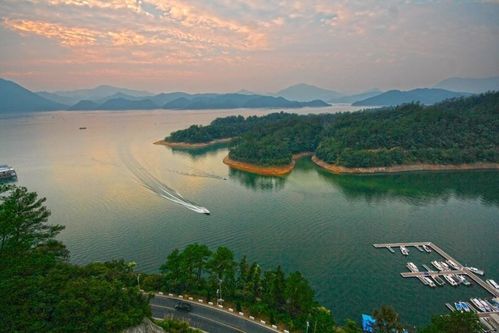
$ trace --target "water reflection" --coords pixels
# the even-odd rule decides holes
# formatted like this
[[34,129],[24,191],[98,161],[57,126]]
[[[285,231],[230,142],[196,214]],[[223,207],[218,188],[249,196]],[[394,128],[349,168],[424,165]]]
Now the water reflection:
[[279,177],[265,176],[261,176],[230,168],[229,169],[229,176],[231,180],[236,180],[247,188],[257,191],[279,191],[283,189],[287,178],[287,176]]
[[480,199],[484,204],[499,206],[499,173],[494,171],[466,172],[425,172],[384,175],[334,175],[318,168],[318,173],[324,180],[337,186],[348,198],[355,199],[363,198],[368,202],[375,202],[394,198],[416,204],[426,204],[437,201],[447,202],[452,196],[461,199]]
[[180,155],[189,157],[194,161],[202,158],[215,156],[219,151],[223,150],[227,150],[228,146],[228,143],[220,143],[207,147],[192,149],[180,148],[176,148],[166,147],[167,149],[171,149],[173,155]]

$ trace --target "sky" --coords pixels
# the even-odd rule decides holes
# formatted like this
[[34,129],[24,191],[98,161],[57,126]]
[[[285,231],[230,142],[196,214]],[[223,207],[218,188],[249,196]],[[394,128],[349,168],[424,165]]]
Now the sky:
[[260,92],[276,91],[290,85],[303,82],[343,92],[356,92],[374,88],[381,89],[427,87],[449,77],[489,77],[499,75],[499,0],[479,1],[423,0],[312,0],[306,1],[236,0],[0,0],[0,77],[11,79],[33,90],[62,90],[93,87],[102,83],[154,92],[167,91],[234,91],[245,89]]

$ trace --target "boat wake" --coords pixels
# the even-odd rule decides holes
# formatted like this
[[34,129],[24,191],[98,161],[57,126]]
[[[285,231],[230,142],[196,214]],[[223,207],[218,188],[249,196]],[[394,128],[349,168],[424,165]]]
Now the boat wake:
[[137,179],[141,185],[159,196],[184,207],[194,212],[208,215],[211,213],[207,208],[200,206],[193,202],[184,198],[179,192],[163,183],[151,174],[132,157],[128,153],[125,158],[122,159],[125,165],[129,170]]
[[213,179],[222,180],[228,180],[224,177],[220,176],[206,172],[200,171],[196,169],[193,169],[196,173],[185,172],[172,169],[165,169],[169,172],[170,172],[184,176],[193,177],[209,178]]

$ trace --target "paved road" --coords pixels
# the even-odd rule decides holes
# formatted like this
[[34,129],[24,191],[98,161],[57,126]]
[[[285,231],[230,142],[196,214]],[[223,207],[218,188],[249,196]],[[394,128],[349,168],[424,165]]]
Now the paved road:
[[187,321],[192,326],[211,333],[234,333],[249,332],[262,333],[279,332],[268,327],[264,327],[249,319],[241,316],[223,311],[208,305],[204,305],[194,302],[189,302],[192,306],[192,312],[175,311],[174,306],[178,299],[167,296],[157,295],[150,301],[153,317],[158,318],[162,318],[166,316],[170,316]]

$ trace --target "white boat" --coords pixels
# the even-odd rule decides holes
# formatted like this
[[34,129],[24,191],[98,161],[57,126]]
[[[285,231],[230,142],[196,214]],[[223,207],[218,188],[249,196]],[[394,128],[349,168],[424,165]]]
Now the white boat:
[[482,305],[486,310],[488,312],[492,311],[492,308],[488,303],[481,299],[477,299]]
[[434,287],[436,287],[436,285],[431,279],[427,277],[423,277],[424,281],[425,279],[426,284],[433,288]]
[[444,262],[440,262],[440,264],[444,271],[445,270],[450,270],[450,267]]
[[497,289],[499,289],[499,284],[497,284],[494,280],[490,279],[487,279],[486,282],[494,288]]
[[426,251],[428,253],[432,252],[431,248],[427,245],[422,245],[422,246],[425,252]]
[[400,246],[400,250],[402,254],[406,256],[409,255],[409,250],[404,246]]
[[456,281],[454,281],[450,275],[444,275],[445,280],[447,280],[449,284],[453,286],[457,286],[458,285]]
[[446,263],[453,268],[457,270],[461,269],[461,268],[457,263],[452,260],[448,259],[450,260],[446,260]]
[[413,263],[412,262],[408,262],[406,266],[411,272],[419,272],[419,270],[417,266]]
[[460,282],[461,283],[465,285],[466,286],[470,286],[471,284],[469,280],[467,279],[462,275],[454,275]]
[[0,165],[0,179],[10,179],[17,178],[17,176],[16,172],[12,167],[5,165]]
[[424,252],[423,248],[421,246],[417,245],[414,246],[421,252]]
[[433,275],[431,276],[434,281],[435,281],[437,285],[441,286],[445,285],[445,282],[437,275]]
[[475,307],[480,311],[482,312],[486,312],[486,310],[484,306],[483,306],[481,302],[477,301],[479,300],[475,298],[470,298],[470,300]]
[[443,269],[443,268],[438,261],[432,261],[431,263],[437,270],[442,271]]
[[484,271],[478,269],[474,267],[467,267],[465,268],[476,274],[482,275],[482,276],[484,275]]
[[391,253],[395,253],[395,252],[391,246],[387,246],[387,248]]

